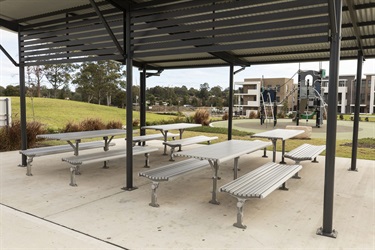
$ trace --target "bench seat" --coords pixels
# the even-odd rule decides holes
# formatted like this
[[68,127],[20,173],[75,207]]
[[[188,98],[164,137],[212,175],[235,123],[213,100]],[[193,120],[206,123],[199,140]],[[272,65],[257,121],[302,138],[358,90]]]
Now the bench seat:
[[[296,164],[298,164],[302,161],[310,160],[315,163],[319,163],[316,159],[316,157],[320,154],[326,149],[326,145],[318,145],[304,144],[294,149],[289,152],[284,154],[284,157],[287,158],[294,160]],[[293,177],[295,178],[299,178],[298,173]]]
[[157,202],[157,196],[156,191],[159,185],[159,182],[163,181],[167,181],[173,178],[192,171],[200,169],[204,167],[208,167],[210,166],[208,162],[203,160],[191,159],[187,159],[189,160],[185,160],[178,162],[172,163],[168,165],[153,169],[144,172],[140,172],[138,176],[146,177],[152,181],[151,190],[151,203],[148,205],[155,207],[159,207],[159,204]]
[[[20,150],[19,153],[24,155],[28,158],[27,161],[27,171],[26,175],[28,176],[32,176],[31,168],[33,160],[34,157],[38,157],[48,155],[63,153],[72,152],[74,151],[71,145],[59,145],[57,146],[41,147],[37,148],[33,148],[25,150]],[[95,141],[91,142],[81,143],[79,145],[79,151],[84,150],[105,147],[105,143],[102,141]],[[113,143],[109,143],[109,146],[114,146],[117,144]]]
[[[62,158],[62,161],[69,163],[71,166],[70,170],[71,172],[71,179],[70,186],[77,186],[75,176],[80,174],[80,166],[101,161],[107,161],[126,157],[126,148],[120,148],[114,150],[98,152],[82,155],[70,157]],[[152,147],[148,147],[135,146],[133,149],[133,156],[136,155],[144,154],[146,158],[145,163],[145,167],[149,167],[149,152],[153,152],[158,150],[158,148]]]
[[173,154],[176,147],[179,147],[181,150],[181,147],[198,143],[206,142],[210,145],[210,141],[218,139],[218,137],[216,136],[211,137],[205,136],[194,136],[196,137],[191,137],[182,139],[165,142],[162,143],[165,145],[171,147],[170,154],[170,161],[174,161],[174,156]]
[[279,164],[271,162],[264,165],[226,184],[220,188],[220,192],[224,192],[229,194],[232,196],[237,198],[237,221],[233,226],[245,229],[246,227],[243,223],[243,207],[246,201],[251,198],[265,198],[272,192],[281,186],[281,189],[288,190],[285,186],[285,182],[302,169],[302,165],[291,165]]
[[[164,140],[164,135],[160,133],[158,133],[156,134],[142,135],[138,136],[134,136],[133,139],[133,147],[137,142],[139,146],[142,142],[146,142],[146,141],[162,139]],[[169,138],[173,138],[173,139],[179,136],[179,134],[168,133],[167,136]]]

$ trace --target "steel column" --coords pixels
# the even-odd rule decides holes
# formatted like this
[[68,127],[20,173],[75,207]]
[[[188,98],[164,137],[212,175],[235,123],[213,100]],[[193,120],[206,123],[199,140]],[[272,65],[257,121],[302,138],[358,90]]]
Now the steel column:
[[[146,68],[145,66],[140,74],[140,125],[141,127],[146,125]],[[140,135],[145,135],[145,130],[143,129],[140,130]]]
[[[21,149],[26,151],[27,147],[27,133],[26,112],[26,98],[25,77],[25,68],[24,63],[22,59],[21,44],[21,31],[19,28],[18,34],[18,38],[19,60],[19,70],[20,92],[20,108],[21,136]],[[27,167],[27,158],[26,156],[22,154],[22,161],[21,166],[25,167],[26,165]]]
[[233,114],[233,88],[234,70],[234,65],[232,64],[230,65],[229,84],[229,89],[228,108],[228,140],[231,140],[232,138],[232,132]]
[[349,170],[353,171],[357,171],[356,165],[357,161],[357,154],[358,138],[359,124],[360,102],[360,95],[362,79],[362,71],[363,55],[362,51],[358,51],[357,69],[356,86],[355,107],[354,117],[354,121],[352,145],[352,150],[351,167]]
[[132,82],[133,78],[132,74],[133,58],[133,53],[131,43],[131,28],[130,5],[125,12],[124,24],[125,46],[126,58],[125,56],[126,68],[126,82],[127,80],[126,89],[126,95],[127,93],[126,102],[126,156],[126,186],[122,189],[130,191],[136,189],[133,185],[133,143],[132,145],[133,137],[133,116],[132,112],[133,107],[132,96]]
[[337,129],[337,108],[338,90],[339,70],[339,66],[341,43],[342,0],[333,0],[329,2],[329,6],[331,22],[331,33],[330,56],[329,81],[328,102],[327,129],[330,133],[326,133],[326,149],[325,166],[324,189],[323,220],[323,226],[317,230],[317,234],[320,235],[336,238],[338,233],[333,228],[333,214],[334,192],[335,168],[336,135]]

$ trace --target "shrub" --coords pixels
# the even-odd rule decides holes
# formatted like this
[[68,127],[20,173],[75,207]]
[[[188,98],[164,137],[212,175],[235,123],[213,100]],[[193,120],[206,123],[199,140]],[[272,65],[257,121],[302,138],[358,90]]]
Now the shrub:
[[[2,143],[0,145],[0,151],[4,151],[17,150],[21,149],[21,123],[18,119],[12,122],[11,127],[4,127],[0,129],[0,139]],[[46,131],[41,123],[37,122],[30,122],[26,124],[27,147],[29,148],[35,147],[36,143],[36,135],[45,133]]]
[[100,119],[96,118],[87,118],[81,122],[79,126],[80,126],[81,131],[85,131],[98,130],[105,129],[106,126],[105,125]]
[[203,125],[208,126],[210,122],[210,117],[209,112],[205,109],[197,109],[197,110],[194,115],[194,121],[196,124],[200,124]]
[[257,116],[257,112],[253,111],[250,111],[249,115],[249,119],[255,119]]
[[229,117],[228,112],[225,112],[222,117],[222,120],[228,120]]
[[123,124],[122,123],[121,121],[111,121],[106,124],[106,129],[122,129]]
[[134,119],[132,123],[133,127],[138,127],[140,123],[140,120],[138,119]]
[[369,122],[369,117],[365,117],[365,121],[368,122]]
[[339,117],[340,120],[344,120],[344,115],[342,114],[340,114]]
[[71,121],[69,121],[62,130],[62,132],[66,133],[67,132],[77,132],[81,130],[80,126],[77,124],[75,124]]

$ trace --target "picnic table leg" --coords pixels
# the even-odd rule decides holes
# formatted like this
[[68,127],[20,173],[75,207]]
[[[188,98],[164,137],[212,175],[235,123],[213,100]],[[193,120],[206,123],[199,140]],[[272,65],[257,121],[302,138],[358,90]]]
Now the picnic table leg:
[[266,148],[264,148],[264,153],[262,157],[264,158],[268,158],[266,151]]
[[79,166],[73,166],[70,168],[71,174],[71,179],[70,186],[75,186],[73,187],[77,186],[75,178],[75,175],[79,174],[78,167]]
[[159,183],[157,182],[153,182],[151,185],[151,203],[149,203],[150,206],[155,207],[159,207],[159,204],[157,202],[157,195],[156,191],[159,185]]
[[277,139],[272,139],[271,142],[272,140],[273,148],[273,162],[277,161],[276,160],[276,145]]
[[146,153],[144,154],[145,158],[145,164],[144,168],[150,168],[149,163],[149,153]]
[[[161,129],[161,133],[163,134],[164,138],[164,142],[167,142],[168,137],[167,136],[168,131],[164,131],[164,133]],[[164,145],[164,151],[163,155],[167,155],[167,147],[168,146]]]
[[213,162],[209,160],[210,166],[212,167],[214,174],[212,178],[213,179],[213,183],[212,198],[209,202],[209,203],[213,204],[218,205],[221,203],[217,201],[217,188],[218,170],[219,166],[217,161],[215,161]]
[[246,229],[247,227],[247,226],[243,224],[243,208],[246,201],[245,199],[236,198],[238,199],[236,206],[237,204],[237,222],[232,225],[234,226],[242,229]]
[[[182,135],[184,131],[184,129],[179,129],[180,135],[180,139],[182,139]],[[177,151],[182,151],[181,146],[179,146],[179,150]]]
[[29,156],[27,162],[27,171],[26,175],[28,176],[32,176],[31,168],[34,156]]
[[285,140],[282,140],[282,162],[281,160],[280,164],[286,164],[285,160],[284,162],[285,147]]
[[237,158],[234,158],[234,179],[237,179],[238,174],[237,176],[237,174],[239,170],[238,165],[239,157],[235,157]]

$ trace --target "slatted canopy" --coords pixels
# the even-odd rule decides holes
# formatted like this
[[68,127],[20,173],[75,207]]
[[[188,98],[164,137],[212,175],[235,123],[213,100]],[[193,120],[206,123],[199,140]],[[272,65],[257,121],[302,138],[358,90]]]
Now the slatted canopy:
[[[178,1],[159,0],[143,1],[96,0],[96,5],[103,17],[99,17],[89,0],[62,1],[58,0],[36,0],[30,1],[0,0],[0,26],[16,31],[20,31],[22,61],[27,65],[104,60],[109,59],[123,61],[125,55],[124,10],[130,7],[131,23],[131,41],[134,66],[161,69],[216,66],[222,66],[230,64],[245,66],[259,64],[329,60],[330,18],[328,4],[329,0],[283,0],[279,1],[261,0],[243,1],[226,0],[222,1],[206,0],[194,1],[190,0]],[[344,2],[342,28],[341,59],[356,59],[360,49],[365,58],[375,58],[375,0],[350,0]],[[111,35],[103,24],[103,19],[108,25]]]
[[[334,189],[336,135],[337,91],[339,60],[358,58],[357,81],[361,81],[363,58],[375,58],[375,0],[200,0],[34,0],[30,1],[14,0],[0,0],[0,27],[19,32],[19,62],[15,61],[0,44],[0,48],[20,69],[20,74],[22,149],[26,149],[25,66],[105,60],[116,60],[126,64],[127,78],[127,131],[126,190],[133,190],[132,153],[132,104],[131,99],[132,71],[133,65],[142,69],[141,78],[141,125],[145,123],[145,81],[148,69],[162,70],[166,69],[223,66],[230,65],[230,90],[233,86],[233,67],[287,62],[330,61],[327,131],[326,144],[323,225],[317,233],[336,238],[336,233],[332,226]],[[358,137],[359,98],[360,84],[357,84],[356,103],[353,137],[353,159],[356,159],[356,141]],[[229,106],[228,139],[231,139],[231,105]],[[22,165],[26,165],[26,158],[22,157]]]

